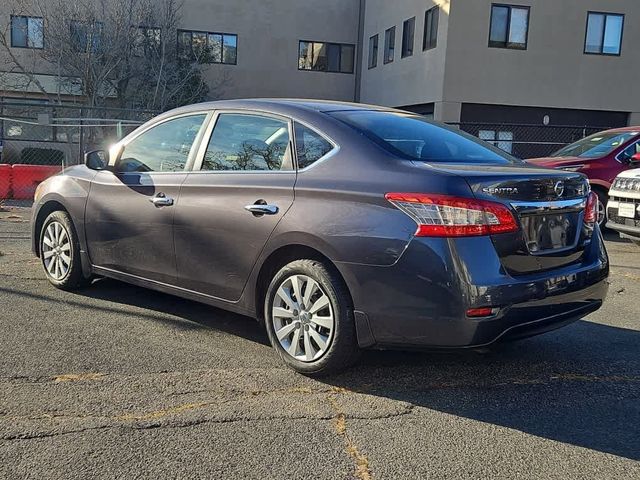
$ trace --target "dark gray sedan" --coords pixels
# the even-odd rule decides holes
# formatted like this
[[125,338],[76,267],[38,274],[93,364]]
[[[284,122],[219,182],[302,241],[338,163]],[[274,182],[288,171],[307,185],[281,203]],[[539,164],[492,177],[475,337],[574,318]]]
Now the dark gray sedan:
[[530,167],[492,146],[459,131],[404,111],[348,103],[288,100],[251,100],[202,103],[167,112],[146,123],[107,151],[86,154],[86,162],[44,182],[37,191],[33,213],[33,251],[41,259],[47,279],[58,288],[73,289],[87,285],[96,276],[110,277],[249,315],[263,321],[273,346],[286,363],[303,374],[326,373],[351,365],[362,348],[416,347],[473,348],[548,331],[579,319],[601,307],[607,291],[608,260],[596,219],[597,201],[582,174]]

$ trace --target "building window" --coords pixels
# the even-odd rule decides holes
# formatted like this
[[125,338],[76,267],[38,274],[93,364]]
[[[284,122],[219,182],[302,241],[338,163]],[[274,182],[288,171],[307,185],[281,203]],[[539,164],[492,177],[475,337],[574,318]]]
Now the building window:
[[15,16],[11,16],[11,46],[14,47],[38,49],[42,49],[44,45],[43,19],[39,17]]
[[133,51],[135,56],[144,57],[148,57],[160,50],[161,44],[161,29],[157,27],[148,27],[140,26],[138,27],[132,27],[136,29],[133,45]]
[[102,22],[91,22],[71,21],[70,26],[70,34],[72,47],[75,51],[82,52],[92,51],[95,52],[99,50],[102,42],[102,33],[104,25]]
[[384,59],[384,64],[390,63],[394,61],[395,43],[395,33],[396,27],[394,26],[385,31]]
[[344,73],[351,74],[354,72],[355,50],[355,45],[347,44],[332,43],[308,41],[299,41],[299,55],[298,66],[299,70],[317,71],[337,73]]
[[435,48],[437,45],[438,25],[439,19],[439,7],[436,6],[426,11],[425,16],[425,24],[423,38],[423,51],[426,50]]
[[378,44],[379,38],[378,34],[377,34],[369,38],[368,68],[371,69],[377,67],[378,51]]
[[181,59],[187,61],[192,61],[203,64],[210,64],[212,63],[237,65],[237,35],[233,34],[212,32],[198,31],[178,30],[177,36],[178,48],[178,54]]
[[405,20],[403,24],[402,43],[402,50],[401,54],[402,58],[408,57],[413,55],[414,44],[415,22],[415,17],[410,18],[412,19]]
[[611,55],[620,55],[624,21],[624,15],[603,13],[588,12],[587,27],[584,52],[588,54]]
[[489,46],[498,48],[523,49],[527,49],[528,30],[530,7],[525,7],[493,4],[492,8],[490,26],[490,33]]
[[513,145],[514,135],[512,131],[508,131],[480,130],[478,134],[479,138],[497,147],[510,154],[512,153],[513,149]]

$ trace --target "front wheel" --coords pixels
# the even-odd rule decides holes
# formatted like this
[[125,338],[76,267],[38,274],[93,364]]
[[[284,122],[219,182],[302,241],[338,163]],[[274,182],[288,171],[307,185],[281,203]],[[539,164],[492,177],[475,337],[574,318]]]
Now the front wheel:
[[79,241],[71,219],[65,211],[54,211],[44,221],[40,236],[40,255],[45,274],[50,283],[60,289],[69,290],[80,288],[89,282],[83,275],[81,266]]
[[357,360],[359,352],[356,335],[351,298],[344,283],[334,268],[319,261],[306,259],[293,261],[281,269],[273,278],[268,288],[265,300],[265,310],[266,328],[271,344],[285,363],[298,372],[309,375],[322,375],[332,373],[350,366]]

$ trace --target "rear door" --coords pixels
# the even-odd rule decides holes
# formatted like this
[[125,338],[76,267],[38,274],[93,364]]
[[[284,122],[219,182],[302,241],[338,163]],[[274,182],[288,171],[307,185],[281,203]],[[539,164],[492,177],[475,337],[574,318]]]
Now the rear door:
[[173,218],[179,199],[180,186],[186,177],[186,169],[193,155],[197,137],[201,135],[207,114],[201,113],[175,117],[155,125],[127,141],[118,157],[114,160],[113,171],[102,171],[95,176],[89,194],[86,210],[86,233],[92,265],[165,283],[174,284],[176,280],[173,234]]
[[277,224],[293,203],[296,174],[293,164],[291,122],[287,118],[261,113],[242,111],[219,111],[205,135],[193,172],[189,173],[183,185],[174,220],[177,269],[180,287],[230,301],[239,299],[251,271],[259,255]]

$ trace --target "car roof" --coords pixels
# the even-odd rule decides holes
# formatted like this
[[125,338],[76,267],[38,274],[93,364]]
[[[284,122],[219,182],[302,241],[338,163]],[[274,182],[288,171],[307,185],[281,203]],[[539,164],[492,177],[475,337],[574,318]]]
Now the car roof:
[[403,112],[401,110],[380,106],[349,102],[311,99],[267,98],[257,98],[255,99],[242,99],[215,101],[198,103],[182,107],[167,112],[163,115],[175,115],[204,110],[227,109],[234,109],[251,110],[284,114],[289,115],[301,114],[315,112],[356,111],[369,111],[374,110],[378,111],[399,112]]
[[640,132],[640,126],[630,126],[626,127],[622,127],[606,130],[606,132],[614,133],[633,132]]

